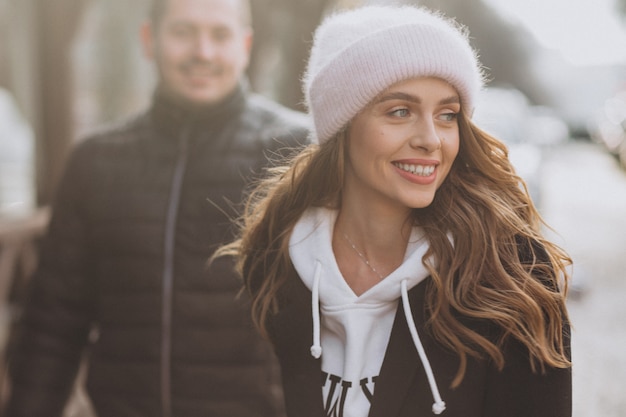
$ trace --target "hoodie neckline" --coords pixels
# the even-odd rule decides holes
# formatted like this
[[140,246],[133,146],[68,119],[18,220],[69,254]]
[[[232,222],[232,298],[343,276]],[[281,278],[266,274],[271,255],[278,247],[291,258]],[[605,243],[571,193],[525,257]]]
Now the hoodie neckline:
[[431,365],[417,330],[407,292],[424,280],[429,274],[422,261],[429,246],[422,231],[418,228],[413,228],[403,263],[383,280],[359,296],[354,293],[340,273],[332,248],[332,234],[338,211],[324,208],[310,208],[298,221],[290,237],[289,251],[292,262],[302,281],[311,292],[311,303],[313,326],[313,343],[310,348],[310,355],[318,360],[322,356],[320,304],[328,306],[377,302],[389,303],[401,298],[407,326],[414,346],[424,369],[433,398],[432,412],[437,415],[442,413],[447,407],[441,397]]
[[338,211],[325,208],[312,208],[307,211],[295,226],[290,239],[290,254],[292,261],[302,280],[308,288],[312,291],[315,272],[314,268],[318,261],[321,265],[320,275],[324,277],[320,295],[323,304],[327,306],[351,304],[383,303],[397,300],[401,296],[400,282],[407,278],[409,289],[416,285],[429,275],[428,271],[423,265],[421,260],[428,248],[428,243],[422,230],[416,227],[412,229],[403,263],[382,280],[360,295],[356,295],[341,273],[332,248],[332,235]]

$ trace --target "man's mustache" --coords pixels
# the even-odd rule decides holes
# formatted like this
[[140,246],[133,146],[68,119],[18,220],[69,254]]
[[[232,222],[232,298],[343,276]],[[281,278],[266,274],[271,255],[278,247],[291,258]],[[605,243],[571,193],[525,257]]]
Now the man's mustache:
[[202,72],[212,75],[219,75],[223,73],[224,69],[222,65],[218,64],[213,61],[209,61],[195,58],[184,62],[179,66],[183,71],[187,71]]

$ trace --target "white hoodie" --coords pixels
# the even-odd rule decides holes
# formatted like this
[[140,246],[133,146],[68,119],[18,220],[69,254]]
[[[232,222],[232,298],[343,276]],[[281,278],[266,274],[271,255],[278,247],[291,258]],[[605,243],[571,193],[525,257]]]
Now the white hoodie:
[[415,286],[429,275],[421,260],[428,248],[428,242],[419,228],[414,228],[410,237],[403,263],[383,280],[358,297],[341,276],[332,248],[332,238],[337,212],[323,208],[312,208],[307,211],[297,223],[290,239],[290,257],[302,281],[312,292],[312,302],[314,329],[312,355],[321,358],[323,394],[327,416],[364,417],[368,415],[376,378],[380,371],[397,308],[399,298],[403,299],[409,325],[415,344],[428,375],[435,400],[433,411],[438,415],[445,407],[440,397],[426,357],[410,313],[407,291]]

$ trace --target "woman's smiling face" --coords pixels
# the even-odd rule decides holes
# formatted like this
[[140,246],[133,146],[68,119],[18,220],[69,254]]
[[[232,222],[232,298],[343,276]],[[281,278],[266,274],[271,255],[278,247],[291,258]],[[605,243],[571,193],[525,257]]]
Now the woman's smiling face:
[[403,81],[393,85],[379,95],[350,122],[347,141],[347,159],[344,188],[344,198],[355,198],[364,205],[372,203],[394,205],[403,209],[422,208],[430,205],[437,190],[449,173],[459,149],[459,131],[457,118],[461,108],[460,99],[456,90],[444,80],[432,77],[420,77]]

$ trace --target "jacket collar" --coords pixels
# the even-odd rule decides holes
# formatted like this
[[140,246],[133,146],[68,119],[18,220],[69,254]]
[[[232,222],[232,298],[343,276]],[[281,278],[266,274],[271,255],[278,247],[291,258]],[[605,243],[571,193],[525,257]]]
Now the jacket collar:
[[196,131],[218,130],[224,126],[243,111],[248,90],[247,83],[242,81],[233,92],[219,103],[205,106],[195,106],[185,105],[175,101],[158,89],[154,93],[149,115],[159,133],[166,137],[177,137],[183,128],[190,129]]

